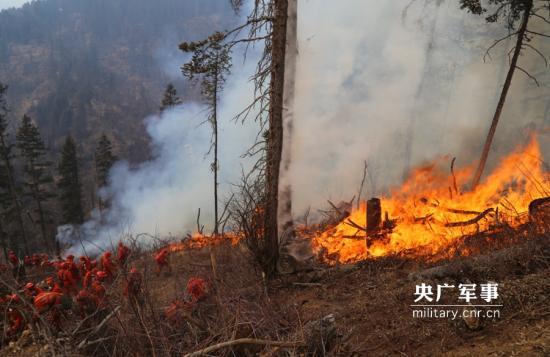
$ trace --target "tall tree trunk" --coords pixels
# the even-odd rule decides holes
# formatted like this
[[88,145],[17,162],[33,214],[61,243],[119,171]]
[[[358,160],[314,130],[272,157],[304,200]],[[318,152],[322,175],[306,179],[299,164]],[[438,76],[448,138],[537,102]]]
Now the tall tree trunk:
[[[214,70],[213,97],[212,104],[212,118],[213,140],[214,160],[213,162],[214,180],[214,237],[217,238],[219,231],[218,201],[218,132],[217,109],[219,77],[219,61],[217,56],[216,61],[216,67]],[[217,272],[217,264],[212,245],[209,245],[209,252],[214,280],[217,284],[218,279]]]
[[479,164],[473,178],[471,186],[471,190],[474,190],[479,183],[480,180],[486,165],[487,160],[493,139],[503,108],[512,80],[517,64],[518,59],[521,52],[525,34],[528,24],[531,10],[533,6],[533,2],[529,1],[523,15],[521,25],[518,32],[516,44],[508,72],[492,121],[483,149]]
[[[212,119],[214,154],[213,168],[214,174],[214,215],[215,219],[214,226],[214,233],[216,236],[219,232],[218,202],[218,126],[217,119],[218,81],[218,77],[219,73],[216,67],[214,75],[214,78],[212,112]],[[216,59],[216,65],[218,62]]]
[[288,9],[286,42],[285,71],[283,103],[283,138],[282,155],[280,171],[280,181],[279,197],[280,201],[279,210],[279,231],[288,238],[292,238],[294,235],[292,209],[292,189],[289,174],[291,159],[291,143],[294,115],[295,81],[298,50],[297,43],[297,0],[288,0]]
[[264,269],[268,276],[275,274],[279,252],[278,221],[278,208],[279,176],[283,142],[283,100],[285,67],[286,33],[288,0],[274,0],[274,15],[271,46],[270,97],[269,120],[269,131],[267,140],[266,163],[266,180],[264,230],[266,255]]

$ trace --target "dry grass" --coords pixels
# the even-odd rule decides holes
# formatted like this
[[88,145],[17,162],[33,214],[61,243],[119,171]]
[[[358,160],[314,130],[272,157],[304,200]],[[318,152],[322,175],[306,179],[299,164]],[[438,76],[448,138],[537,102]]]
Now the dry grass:
[[[498,245],[502,249],[484,254],[429,262],[401,257],[390,257],[362,262],[353,266],[329,267],[283,276],[271,281],[266,281],[255,261],[244,247],[219,246],[214,248],[218,268],[217,281],[213,279],[208,249],[173,254],[170,259],[173,269],[172,273],[155,274],[151,252],[134,253],[131,264],[144,272],[143,303],[138,307],[128,302],[122,293],[124,276],[120,275],[109,289],[109,309],[91,318],[68,340],[63,340],[80,322],[70,310],[61,332],[54,336],[57,342],[54,349],[60,355],[127,356],[180,356],[218,343],[245,338],[279,341],[303,341],[306,337],[305,324],[333,313],[335,317],[338,335],[326,355],[458,355],[498,353],[501,349],[504,354],[541,355],[548,353],[550,343],[547,332],[550,325],[550,236],[546,233],[535,235],[528,240],[520,239],[524,233],[520,230],[517,236],[509,239],[514,244]],[[445,282],[453,284],[469,281],[480,283],[492,280],[499,282],[500,301],[503,306],[501,319],[482,321],[479,330],[469,330],[462,320],[412,318],[411,307],[415,285],[421,281],[433,284]],[[164,309],[175,299],[182,296],[189,277],[201,277],[209,282],[210,289],[208,297],[185,315],[180,325],[171,323],[164,317]],[[213,356],[289,356],[307,352],[305,348],[242,344],[214,351]],[[14,356],[45,354],[43,337],[25,336],[25,341],[3,349],[1,355]],[[435,265],[444,267],[444,275],[423,275]],[[97,332],[96,327],[116,308],[120,307]],[[478,240],[473,238],[467,243],[482,248]],[[453,302],[449,297],[442,302]]]

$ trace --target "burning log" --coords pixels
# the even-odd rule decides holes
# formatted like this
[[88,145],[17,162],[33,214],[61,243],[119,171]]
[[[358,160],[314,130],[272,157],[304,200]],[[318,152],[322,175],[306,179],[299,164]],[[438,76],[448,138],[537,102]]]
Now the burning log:
[[367,234],[376,234],[380,230],[382,218],[381,201],[377,198],[372,198],[367,201],[367,210],[366,214],[367,230]]

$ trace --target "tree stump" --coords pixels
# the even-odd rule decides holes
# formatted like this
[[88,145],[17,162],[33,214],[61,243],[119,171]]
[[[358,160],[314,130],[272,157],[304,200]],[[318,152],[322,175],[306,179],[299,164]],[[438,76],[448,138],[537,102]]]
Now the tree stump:
[[367,210],[366,215],[367,227],[366,227],[368,235],[375,234],[379,232],[381,226],[382,216],[381,203],[380,199],[376,198],[372,198],[367,201]]

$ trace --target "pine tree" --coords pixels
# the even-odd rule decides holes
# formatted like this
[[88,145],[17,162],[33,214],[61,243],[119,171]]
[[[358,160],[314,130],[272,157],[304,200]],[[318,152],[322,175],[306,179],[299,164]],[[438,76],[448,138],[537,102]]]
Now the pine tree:
[[61,152],[61,159],[58,165],[58,170],[60,178],[58,185],[60,192],[60,199],[62,211],[63,224],[80,224],[84,221],[83,216],[82,202],[81,187],[76,146],[73,138],[69,135],[66,139]]
[[229,74],[231,64],[230,51],[229,46],[222,44],[224,33],[216,33],[208,38],[208,45],[192,43],[182,43],[179,48],[185,52],[194,52],[191,61],[183,65],[182,69],[183,75],[192,80],[200,80],[203,95],[209,108],[209,113],[208,120],[212,127],[212,137],[211,146],[209,152],[213,151],[213,160],[211,167],[214,174],[214,234],[217,235],[219,231],[218,196],[218,173],[219,169],[218,150],[218,100],[226,79],[226,75]]
[[17,146],[20,151],[24,164],[24,185],[26,188],[26,194],[32,198],[36,205],[36,211],[43,241],[46,247],[53,248],[53,235],[48,239],[46,224],[46,212],[45,205],[47,201],[53,197],[49,186],[53,181],[50,171],[51,164],[46,157],[47,152],[37,126],[34,124],[29,116],[24,115],[16,136],[17,142]]
[[159,109],[161,113],[166,109],[173,107],[182,103],[182,99],[177,96],[177,91],[171,82],[167,86],[162,100]]
[[[7,132],[7,118],[8,110],[5,95],[8,87],[0,82],[0,190],[1,194],[0,198],[2,213],[0,218],[3,220],[2,233],[11,233],[10,236],[14,236],[10,243],[11,248],[19,253],[19,240],[16,238],[21,238],[23,242],[23,248],[26,254],[29,254],[28,240],[23,218],[23,212],[19,197],[18,186],[17,188],[12,163],[12,145],[10,144]],[[8,228],[8,222],[15,222],[16,227],[15,231],[8,232],[4,231]]]
[[[278,222],[280,168],[282,160],[284,126],[283,116],[287,35],[287,26],[289,7],[289,0],[267,0],[255,2],[245,24],[239,26],[229,31],[215,33],[208,39],[187,44],[180,45],[180,49],[186,52],[197,52],[192,48],[182,48],[183,45],[189,45],[206,50],[212,45],[212,38],[230,48],[240,43],[244,43],[248,46],[257,42],[263,42],[264,46],[256,66],[256,72],[252,77],[255,87],[254,98],[251,104],[236,116],[243,119],[253,112],[257,113],[254,118],[260,123],[262,133],[261,138],[246,154],[250,156],[262,155],[255,164],[250,174],[258,173],[264,177],[260,180],[265,183],[265,189],[262,206],[264,214],[263,238],[259,248],[255,254],[267,276],[275,276],[279,254],[279,226]],[[244,2],[231,0],[231,4],[237,12]],[[240,38],[239,34],[245,32],[244,29],[248,29],[246,38]]]
[[[97,185],[98,189],[99,189],[107,185],[107,181],[109,172],[111,168],[117,159],[113,152],[112,147],[112,143],[105,134],[102,134],[95,151],[95,158],[94,156],[95,164]],[[100,211],[108,204],[100,199],[99,204]]]

